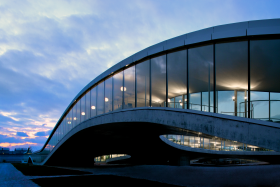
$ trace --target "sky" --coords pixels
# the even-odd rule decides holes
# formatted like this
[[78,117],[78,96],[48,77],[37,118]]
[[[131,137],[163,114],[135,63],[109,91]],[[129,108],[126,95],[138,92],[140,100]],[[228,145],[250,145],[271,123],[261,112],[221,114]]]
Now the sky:
[[0,0],[0,147],[7,147],[11,149],[32,147],[33,151],[41,149],[59,118],[72,100],[90,81],[115,64],[141,50],[162,41],[190,32],[214,26],[231,23],[254,20],[280,18],[280,0],[132,0],[50,0],[46,1],[40,0]]

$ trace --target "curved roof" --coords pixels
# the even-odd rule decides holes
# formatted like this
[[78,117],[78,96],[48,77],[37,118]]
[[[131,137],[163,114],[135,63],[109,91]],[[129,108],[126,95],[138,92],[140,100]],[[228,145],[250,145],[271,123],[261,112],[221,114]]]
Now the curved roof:
[[164,41],[149,47],[138,52],[116,64],[98,76],[82,89],[71,102],[66,109],[60,118],[57,123],[41,151],[42,151],[48,142],[65,115],[78,98],[82,96],[89,89],[102,80],[109,76],[113,73],[131,64],[139,61],[149,56],[159,53],[190,45],[209,41],[213,41],[228,38],[242,37],[260,35],[269,35],[280,34],[280,19],[268,19],[266,20],[258,20],[250,21],[228,24],[207,28],[178,36]]

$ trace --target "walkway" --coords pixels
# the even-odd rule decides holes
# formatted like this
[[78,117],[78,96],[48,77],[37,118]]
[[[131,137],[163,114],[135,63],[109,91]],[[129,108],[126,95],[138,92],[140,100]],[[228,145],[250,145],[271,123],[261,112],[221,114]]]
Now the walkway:
[[3,187],[37,187],[39,186],[30,180],[29,181],[29,177],[25,176],[19,171],[10,163],[0,163],[0,186]]
[[113,167],[107,167],[85,168],[70,168],[73,169],[77,169],[83,171],[87,171],[91,172],[95,175],[114,175],[130,177],[135,178],[145,179],[165,183],[183,186],[201,187],[208,186],[253,186],[261,186],[280,187],[280,165],[269,165],[247,166],[214,167],[196,166],[174,166],[152,165],[143,165],[141,166]]

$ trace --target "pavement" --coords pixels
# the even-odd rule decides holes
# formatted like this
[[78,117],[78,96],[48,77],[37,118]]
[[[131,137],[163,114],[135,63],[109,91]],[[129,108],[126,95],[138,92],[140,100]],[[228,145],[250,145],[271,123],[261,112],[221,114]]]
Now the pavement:
[[135,178],[145,179],[155,181],[182,186],[195,187],[199,187],[234,186],[250,187],[259,186],[280,187],[280,165],[267,165],[245,166],[216,167],[198,166],[176,166],[154,165],[142,165],[140,166],[105,167],[87,168],[67,168],[70,169],[74,169],[91,172],[95,175],[114,175],[130,177]]
[[[215,167],[199,166],[176,166],[154,165],[150,165],[128,166],[124,165],[114,166],[108,166],[97,166],[93,168],[87,168],[59,167],[62,168],[91,172],[93,174],[85,174],[88,175],[112,175],[143,179],[181,186],[196,187],[229,187],[233,186],[250,187],[264,186],[273,187],[280,187],[280,165],[266,165],[244,166]],[[19,187],[23,186],[34,187],[39,186],[30,180],[31,179],[61,177],[70,177],[75,175],[45,176],[25,176],[20,172],[10,163],[0,163],[0,186]]]
[[29,179],[28,177],[24,175],[19,171],[10,163],[0,163],[0,186],[3,187],[40,187]]

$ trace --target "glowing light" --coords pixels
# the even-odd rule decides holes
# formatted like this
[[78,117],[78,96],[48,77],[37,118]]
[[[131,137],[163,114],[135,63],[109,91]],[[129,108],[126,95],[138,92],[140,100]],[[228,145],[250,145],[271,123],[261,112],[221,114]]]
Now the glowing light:
[[109,100],[109,99],[105,97],[105,102],[108,102]]
[[180,107],[181,106],[184,104],[180,103]]
[[93,111],[96,107],[95,106],[91,106],[91,108]]
[[72,119],[77,120],[77,118],[75,117]]
[[247,97],[247,96],[245,96],[244,98],[246,101]]
[[126,87],[121,87],[120,90],[122,91],[126,91]]
[[168,102],[171,102],[170,98],[169,100],[168,98]]
[[235,101],[235,96],[234,97],[233,95],[232,100]]
[[71,124],[70,120],[69,122],[68,120],[68,124]]
[[82,112],[81,115],[85,115],[85,112]]

